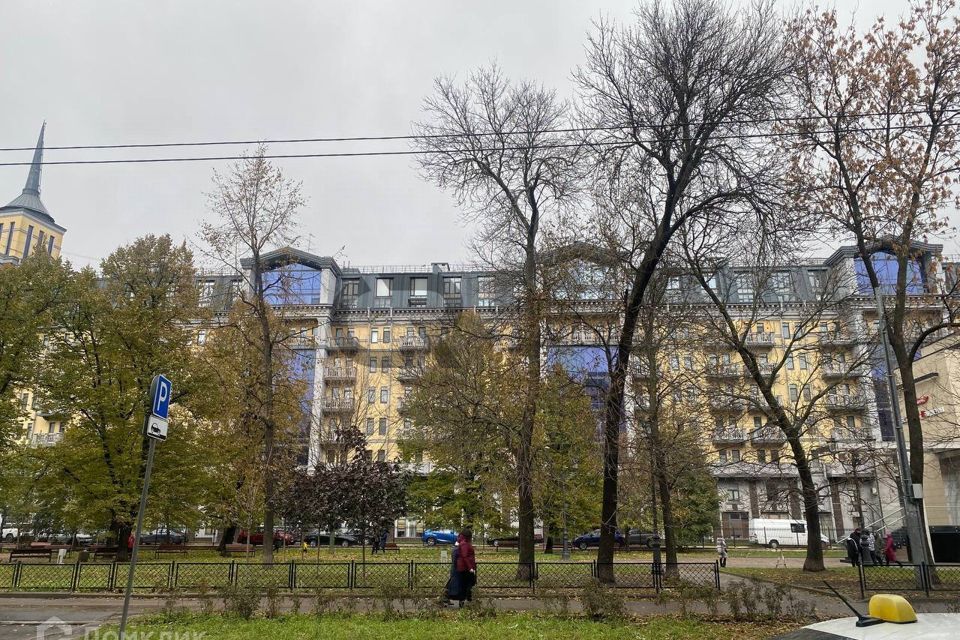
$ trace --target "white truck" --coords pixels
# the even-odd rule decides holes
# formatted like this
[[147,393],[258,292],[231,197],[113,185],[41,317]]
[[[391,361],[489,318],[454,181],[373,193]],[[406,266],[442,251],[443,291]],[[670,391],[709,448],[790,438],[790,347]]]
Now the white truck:
[[[808,537],[806,523],[799,520],[781,519],[751,518],[748,524],[748,535],[751,542],[775,549],[781,546],[790,546],[805,547],[808,542]],[[829,545],[829,539],[821,534],[821,543],[825,546]]]

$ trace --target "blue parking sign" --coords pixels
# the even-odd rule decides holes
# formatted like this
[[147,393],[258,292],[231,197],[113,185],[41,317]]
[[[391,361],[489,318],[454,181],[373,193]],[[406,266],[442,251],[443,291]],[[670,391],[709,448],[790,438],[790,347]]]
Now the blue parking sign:
[[166,420],[168,416],[168,412],[172,389],[172,385],[169,379],[162,375],[158,375],[153,378],[151,385],[151,414],[160,418]]

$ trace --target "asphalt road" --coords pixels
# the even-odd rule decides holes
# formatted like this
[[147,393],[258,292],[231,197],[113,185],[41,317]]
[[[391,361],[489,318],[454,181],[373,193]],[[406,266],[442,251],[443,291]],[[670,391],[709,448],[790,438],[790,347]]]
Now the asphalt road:
[[[87,632],[95,629],[107,622],[119,622],[123,602],[121,598],[57,598],[53,599],[0,597],[0,640],[60,640],[66,638],[81,640]],[[142,613],[162,606],[162,600],[134,600],[131,604],[131,613]]]

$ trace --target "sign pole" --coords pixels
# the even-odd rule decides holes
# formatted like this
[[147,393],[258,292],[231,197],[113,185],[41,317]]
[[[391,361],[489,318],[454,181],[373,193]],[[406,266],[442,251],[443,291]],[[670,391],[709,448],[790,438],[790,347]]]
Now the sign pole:
[[[172,395],[172,385],[164,375],[156,375],[152,381],[150,391],[150,407],[145,417],[143,435],[149,440],[148,453],[141,496],[139,506],[128,574],[119,632],[119,640],[125,640],[125,633],[141,536],[143,522],[155,452],[156,442],[167,438],[169,405]],[[118,541],[123,545],[127,541]]]
[[157,439],[149,438],[148,454],[143,487],[139,505],[134,541],[128,573],[123,607],[119,630],[119,640],[125,640],[125,631],[134,581],[134,574],[137,561],[140,540],[152,469]]

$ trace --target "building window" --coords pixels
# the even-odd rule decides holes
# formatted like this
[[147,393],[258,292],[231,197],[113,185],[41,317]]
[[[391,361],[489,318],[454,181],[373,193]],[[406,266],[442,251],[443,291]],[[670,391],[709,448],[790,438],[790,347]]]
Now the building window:
[[799,370],[808,370],[808,364],[806,354],[799,354],[798,358],[799,362]]
[[728,456],[727,451],[728,450],[722,449],[718,451],[718,453],[719,459],[721,463],[727,463],[728,461]]
[[680,367],[679,362],[679,357],[675,354],[670,354],[670,368],[674,371],[678,371]]
[[411,279],[409,305],[412,307],[421,307],[426,306],[427,298],[427,277],[415,277]]
[[385,462],[385,450],[381,449],[377,451],[377,461],[380,462]]
[[392,279],[388,278],[379,278],[376,280],[375,297],[375,307],[380,308],[386,308],[391,306],[392,283]]
[[383,357],[381,360],[381,371],[386,372],[390,371],[392,367],[391,357]]
[[443,280],[443,291],[444,305],[448,307],[456,307],[461,306],[462,302],[461,297],[461,277],[445,277]]
[[383,417],[379,419],[378,430],[378,436],[387,436],[387,418]]
[[358,306],[359,298],[359,280],[344,280],[342,285],[341,306],[348,308],[355,308]]
[[764,464],[767,462],[766,450],[762,449],[758,449],[756,453],[757,453],[757,459],[759,463]]
[[197,334],[196,344],[201,345],[205,344],[206,339],[207,335],[207,331],[204,329],[200,329]]
[[727,490],[727,500],[731,502],[740,502],[740,494],[739,489],[733,488]]
[[368,388],[367,394],[367,398],[368,404],[374,404],[376,397],[376,388]]
[[798,388],[797,384],[789,384],[788,388],[789,394],[789,398],[791,402],[797,402],[799,397],[798,392]]
[[403,422],[403,428],[404,432],[408,432],[412,430],[412,420],[408,418],[406,418]]
[[38,233],[38,235],[36,251],[42,251],[44,248],[45,232],[41,230]]
[[381,387],[380,392],[380,400],[381,404],[387,404],[389,401],[389,387]]
[[752,302],[754,297],[753,284],[749,279],[751,277],[749,273],[741,273],[737,275],[737,303],[748,303]]
[[807,277],[808,285],[812,293],[816,294],[820,294],[824,287],[826,271],[822,270],[809,270],[807,273]]
[[15,222],[10,222],[7,239],[5,250],[5,254],[10,254],[11,245],[15,230]]
[[693,370],[693,359],[691,355],[684,355],[684,368],[687,372]]
[[372,372],[376,372],[377,368],[377,360],[374,356],[369,359],[369,371]]
[[478,278],[478,307],[491,307],[495,306],[494,278],[489,276],[482,276]]
[[780,458],[780,453],[779,449],[771,449],[770,452],[770,459],[771,463],[775,463],[779,462]]
[[791,276],[790,272],[779,271],[772,274],[771,283],[774,295],[780,301],[793,299],[793,288]]
[[392,338],[391,331],[390,327],[385,327],[382,331],[382,343],[390,343]]
[[242,299],[243,295],[243,281],[239,279],[231,280],[230,286],[231,290],[231,302]]
[[781,337],[788,340],[791,336],[790,326],[789,322],[781,322]]
[[379,341],[379,330],[377,329],[371,329],[370,336],[370,343],[378,343]]
[[794,364],[794,360],[792,355],[791,355],[787,357],[786,362],[786,368],[789,370],[793,370],[795,365]]
[[374,433],[374,418],[366,418],[366,435],[371,437]]
[[753,419],[753,424],[755,429],[759,429],[762,428],[762,418],[758,416],[754,416]]
[[29,224],[23,251],[23,256],[26,257],[29,253],[33,235],[34,229],[34,225],[30,225]]
[[810,386],[804,383],[802,390],[803,399],[806,401],[810,401],[812,398],[812,392]]
[[209,305],[213,297],[215,285],[216,284],[214,280],[206,280],[201,282],[200,293],[200,304],[205,306]]
[[732,458],[732,462],[739,462],[741,459],[741,453],[739,449],[732,449],[731,452]]
[[51,235],[48,239],[48,245],[47,249],[48,253],[51,257],[54,249],[55,241],[55,237]]

